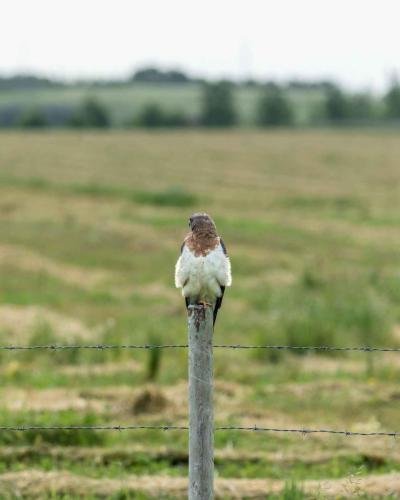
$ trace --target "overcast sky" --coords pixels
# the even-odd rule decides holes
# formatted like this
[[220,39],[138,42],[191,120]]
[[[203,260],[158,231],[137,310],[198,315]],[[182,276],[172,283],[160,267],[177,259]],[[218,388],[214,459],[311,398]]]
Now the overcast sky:
[[86,77],[125,77],[135,69],[144,65],[181,68],[195,75],[217,77],[306,78],[333,78],[349,87],[380,90],[385,84],[393,71],[400,71],[400,0],[394,0],[156,0],[1,0],[0,37],[0,73],[31,72],[72,79]]

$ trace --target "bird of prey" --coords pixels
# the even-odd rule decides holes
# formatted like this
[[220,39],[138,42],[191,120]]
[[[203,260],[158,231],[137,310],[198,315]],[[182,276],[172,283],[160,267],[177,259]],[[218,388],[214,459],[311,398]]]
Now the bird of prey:
[[226,285],[230,286],[232,281],[230,261],[223,241],[218,235],[215,223],[207,213],[195,213],[189,219],[189,225],[190,231],[185,238],[181,248],[181,254],[176,264],[175,271],[175,284],[177,288],[182,288],[182,294],[185,298],[186,308],[190,305],[201,304],[213,307],[213,323],[215,324],[218,311],[221,306]]

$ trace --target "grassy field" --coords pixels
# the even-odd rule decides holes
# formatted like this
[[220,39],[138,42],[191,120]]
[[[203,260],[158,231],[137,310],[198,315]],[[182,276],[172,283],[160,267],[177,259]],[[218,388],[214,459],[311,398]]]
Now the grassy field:
[[[190,212],[206,209],[214,218],[230,252],[234,279],[216,324],[215,342],[351,346],[355,345],[400,346],[400,182],[398,134],[373,132],[175,132],[171,133],[1,133],[0,138],[0,344],[83,343],[186,343],[184,302],[173,286],[173,271]],[[400,355],[390,353],[322,355],[297,355],[272,351],[215,351],[215,408],[217,425],[330,428],[357,431],[398,431],[400,410]],[[186,351],[165,349],[156,360],[149,352],[126,351],[0,352],[0,425],[36,424],[186,424]],[[187,433],[170,431],[92,432],[40,431],[9,433],[0,431],[0,490],[5,498],[184,498],[187,472]],[[387,438],[360,438],[223,431],[216,433],[216,488],[220,498],[342,498],[397,498],[400,494],[400,451],[398,441]]]
[[[201,86],[196,84],[173,84],[169,85],[145,84],[136,83],[132,85],[109,87],[92,87],[81,85],[62,88],[44,89],[25,91],[14,90],[0,92],[0,110],[14,106],[24,109],[35,107],[57,106],[66,107],[77,107],[85,97],[92,96],[98,98],[109,110],[113,124],[117,126],[123,126],[137,118],[143,107],[150,103],[156,103],[168,111],[180,111],[192,118],[200,116],[201,102]],[[296,123],[303,124],[309,121],[310,116],[323,101],[324,97],[323,93],[319,91],[305,91],[297,90],[289,92],[289,96],[294,104]],[[245,125],[254,124],[256,107],[261,91],[260,87],[237,87],[234,92],[240,124]]]

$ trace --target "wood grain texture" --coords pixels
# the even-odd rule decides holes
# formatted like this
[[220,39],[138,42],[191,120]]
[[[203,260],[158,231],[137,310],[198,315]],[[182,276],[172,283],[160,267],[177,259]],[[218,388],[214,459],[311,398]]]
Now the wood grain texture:
[[189,371],[189,496],[189,500],[208,500],[213,498],[214,465],[213,447],[214,449],[213,418],[213,352],[212,348],[213,328],[213,315],[211,307],[195,306],[189,306],[188,317]]

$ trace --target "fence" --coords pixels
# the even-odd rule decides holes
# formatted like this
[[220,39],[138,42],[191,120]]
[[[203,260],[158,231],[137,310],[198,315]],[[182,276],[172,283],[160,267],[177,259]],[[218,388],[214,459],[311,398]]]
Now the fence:
[[301,428],[272,428],[255,426],[214,426],[213,417],[213,386],[212,363],[213,349],[248,349],[355,352],[400,352],[400,347],[380,347],[362,346],[356,347],[268,345],[212,344],[213,331],[211,310],[202,306],[190,306],[188,325],[189,340],[188,344],[168,344],[162,345],[142,344],[107,344],[61,345],[56,344],[40,345],[1,345],[0,351],[50,350],[48,351],[84,349],[98,350],[117,349],[147,350],[152,349],[189,349],[189,426],[161,425],[97,425],[37,426],[33,425],[11,426],[0,426],[0,432],[8,431],[13,432],[57,430],[123,431],[146,430],[179,431],[189,431],[189,499],[196,500],[213,498],[213,439],[214,431],[239,431],[310,434],[329,434],[347,436],[379,436],[396,437],[400,436],[400,431],[386,432],[355,432],[346,430]]

